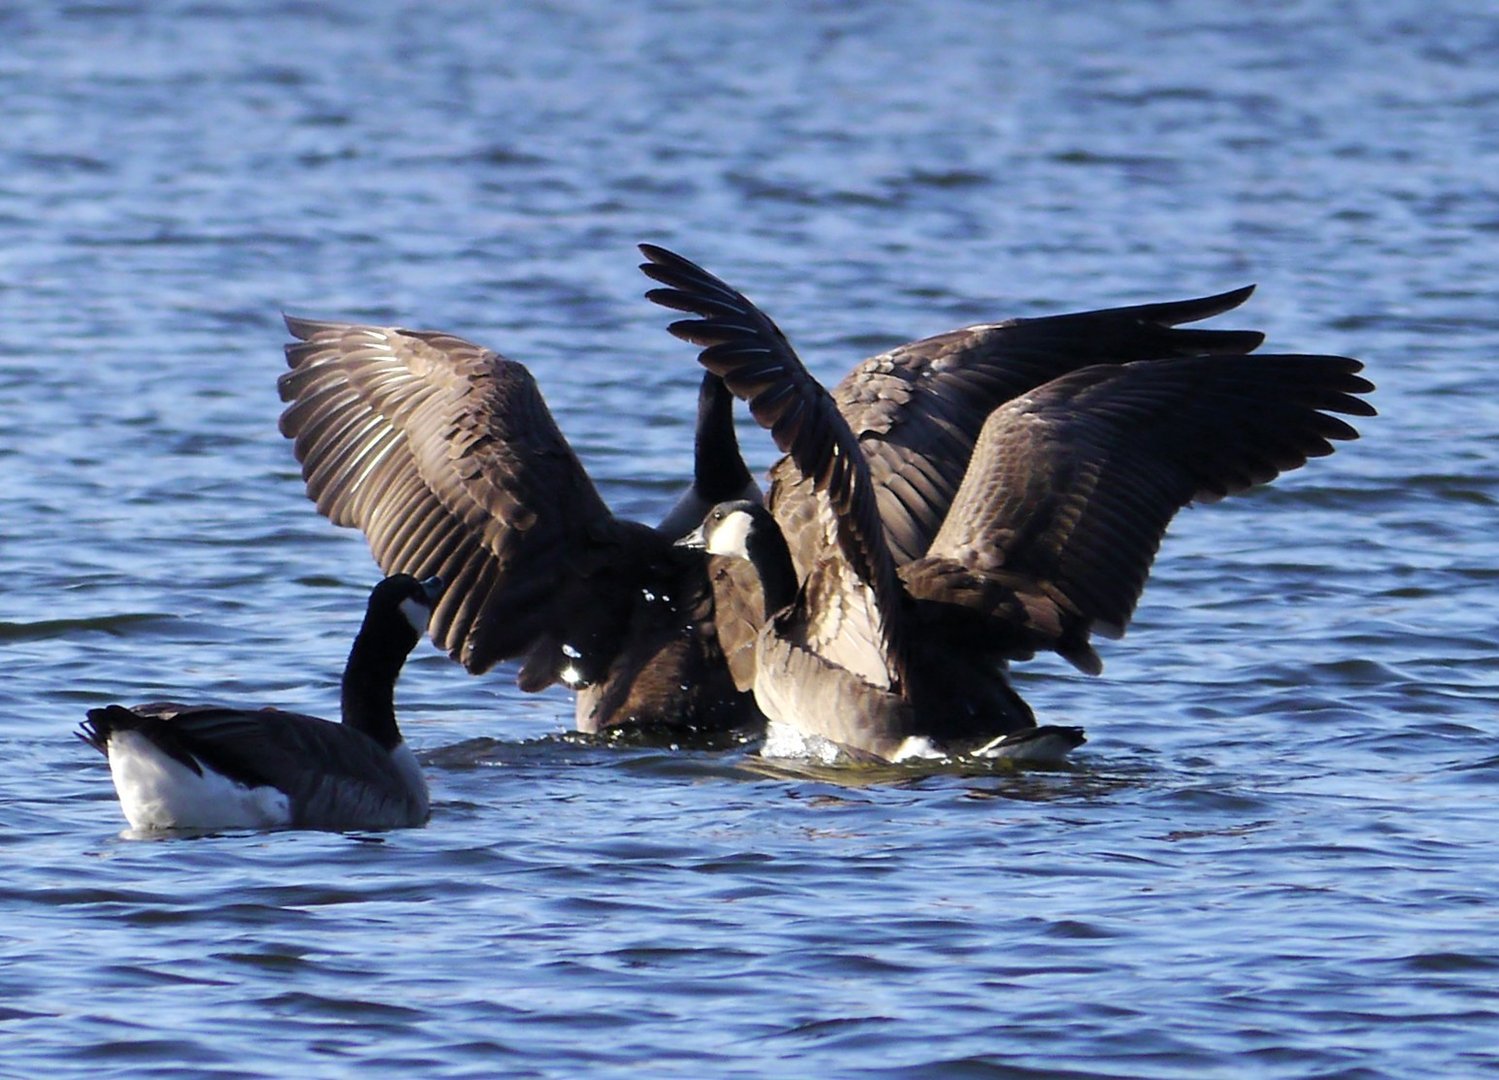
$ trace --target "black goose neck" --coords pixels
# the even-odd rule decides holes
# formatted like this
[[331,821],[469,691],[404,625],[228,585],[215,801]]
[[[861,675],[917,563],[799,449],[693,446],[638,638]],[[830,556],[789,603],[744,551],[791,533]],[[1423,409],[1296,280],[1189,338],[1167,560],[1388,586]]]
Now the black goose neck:
[[745,547],[747,556],[759,577],[764,598],[766,619],[790,606],[796,598],[798,584],[795,570],[784,535],[767,511],[746,538]]
[[721,378],[712,372],[706,372],[700,387],[698,414],[695,436],[694,486],[699,496],[711,504],[739,496],[751,483],[752,477],[741,456],[734,427],[732,411],[733,397]]
[[402,742],[394,711],[394,687],[407,656],[416,643],[416,634],[397,612],[382,618],[370,612],[354,641],[342,679],[342,717],[345,724],[368,735],[388,750]]

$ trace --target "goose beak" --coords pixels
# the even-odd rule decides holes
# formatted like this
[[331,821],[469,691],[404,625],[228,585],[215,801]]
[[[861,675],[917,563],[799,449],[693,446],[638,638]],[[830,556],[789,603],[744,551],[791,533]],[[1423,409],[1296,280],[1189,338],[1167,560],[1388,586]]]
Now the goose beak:
[[435,605],[440,598],[445,588],[445,584],[439,576],[433,575],[418,582],[424,596],[429,604]]
[[706,529],[706,520],[692,531],[677,539],[673,546],[685,548],[703,550],[707,548]]

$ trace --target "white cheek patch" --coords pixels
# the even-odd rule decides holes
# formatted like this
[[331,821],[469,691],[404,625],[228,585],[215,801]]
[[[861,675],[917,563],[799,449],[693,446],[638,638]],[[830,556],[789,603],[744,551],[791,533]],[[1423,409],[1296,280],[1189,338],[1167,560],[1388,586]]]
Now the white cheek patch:
[[732,512],[714,526],[708,537],[707,549],[711,554],[748,558],[747,539],[753,522],[749,514],[740,509]]
[[415,598],[409,597],[400,602],[399,609],[409,624],[419,636],[424,635],[430,618],[431,610],[425,603]]

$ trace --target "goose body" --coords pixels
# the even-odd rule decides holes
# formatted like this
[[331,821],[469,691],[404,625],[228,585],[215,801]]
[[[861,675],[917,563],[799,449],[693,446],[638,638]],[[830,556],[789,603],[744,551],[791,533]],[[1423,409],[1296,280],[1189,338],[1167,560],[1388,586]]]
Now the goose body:
[[1248,356],[1259,338],[1190,331],[1173,346],[1136,351],[1130,341],[1150,338],[1148,324],[1164,312],[1168,320],[1248,291],[1202,301],[1091,313],[1142,323],[1112,339],[1096,335],[1072,356],[1096,357],[995,403],[941,469],[930,455],[888,455],[889,447],[853,429],[846,409],[813,379],[776,325],[738,292],[681,256],[644,244],[646,274],[666,286],[647,295],[660,304],[698,317],[672,324],[672,333],[702,347],[699,360],[743,400],[785,453],[767,510],[741,501],[721,504],[685,542],[748,561],[765,589],[766,620],[756,637],[751,685],[772,729],[767,745],[785,742],[777,727],[888,761],[940,755],[1034,753],[1038,741],[1052,752],[1083,741],[1078,728],[1042,728],[1007,679],[1008,663],[1051,649],[1089,674],[1102,668],[1090,635],[1120,636],[1128,622],[1167,524],[1188,501],[1209,501],[1268,481],[1358,433],[1334,414],[1372,416],[1358,362],[1341,356]]
[[1018,760],[1055,761],[1086,740],[1080,728],[1057,725],[1036,726],[1032,712],[1004,677],[1006,658],[994,657],[965,664],[946,651],[932,651],[929,662],[913,668],[918,681],[904,684],[892,676],[879,644],[864,632],[845,627],[852,640],[828,640],[813,623],[824,605],[846,606],[849,616],[859,601],[849,597],[817,599],[829,578],[800,587],[782,532],[770,512],[758,504],[742,501],[712,507],[699,529],[678,541],[720,556],[741,558],[753,567],[764,589],[766,616],[755,642],[753,692],[770,725],[762,752],[768,756],[827,757],[841,754],[893,762],[967,755]]
[[428,616],[442,591],[440,581],[393,574],[374,588],[342,678],[342,723],[277,709],[163,702],[129,707],[116,704],[90,710],[79,736],[107,758],[124,815],[135,830],[249,828],[385,829],[424,825],[430,813],[428,790],[417,760],[402,738],[394,716],[393,687],[406,657],[425,632]]

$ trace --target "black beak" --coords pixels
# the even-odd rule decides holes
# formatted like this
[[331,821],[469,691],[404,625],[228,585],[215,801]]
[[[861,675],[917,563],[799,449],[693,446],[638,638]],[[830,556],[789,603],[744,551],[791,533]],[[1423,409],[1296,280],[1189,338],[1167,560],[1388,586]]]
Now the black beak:
[[674,546],[692,549],[704,550],[707,546],[706,531],[706,521],[695,529],[674,541]]

